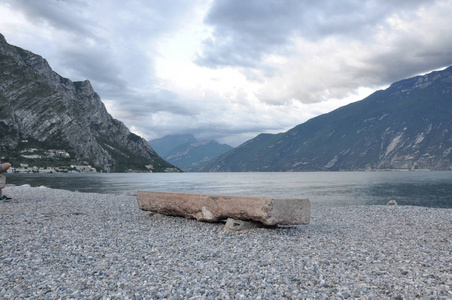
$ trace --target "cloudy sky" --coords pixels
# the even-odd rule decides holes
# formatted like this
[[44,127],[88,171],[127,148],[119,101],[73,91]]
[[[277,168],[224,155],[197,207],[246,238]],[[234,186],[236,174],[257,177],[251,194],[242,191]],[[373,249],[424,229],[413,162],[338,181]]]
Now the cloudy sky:
[[89,79],[112,115],[123,122],[134,132],[149,140],[169,134],[192,133],[199,139],[213,139],[235,146],[263,132],[275,133],[285,131],[313,117],[367,96],[377,89],[385,88],[395,81],[452,65],[452,0],[315,0],[129,0],[2,0],[0,4],[0,31],[9,43],[29,50],[44,57],[57,73],[74,81]]

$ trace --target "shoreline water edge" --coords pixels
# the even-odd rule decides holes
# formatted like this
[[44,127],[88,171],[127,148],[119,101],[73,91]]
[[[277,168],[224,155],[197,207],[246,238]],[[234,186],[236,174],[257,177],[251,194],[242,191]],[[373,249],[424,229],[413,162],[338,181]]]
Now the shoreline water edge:
[[18,186],[7,186],[3,191],[14,199],[9,203],[0,203],[0,298],[56,299],[63,298],[86,299],[412,299],[452,299],[452,209],[405,206],[357,206],[312,208],[311,222],[307,225],[255,229],[242,233],[225,232],[221,223],[205,223],[178,217],[170,217],[138,210],[135,196],[73,192],[64,190]]
[[409,205],[427,207],[452,208],[452,171],[450,172],[322,172],[244,173],[149,173],[143,174],[123,173],[63,174],[7,174],[7,183],[19,185],[44,186],[56,189],[64,189],[83,192],[109,194],[135,193],[139,190],[188,193],[286,198],[309,198],[312,206],[317,207],[368,205],[385,205],[391,200],[395,200],[400,205]]

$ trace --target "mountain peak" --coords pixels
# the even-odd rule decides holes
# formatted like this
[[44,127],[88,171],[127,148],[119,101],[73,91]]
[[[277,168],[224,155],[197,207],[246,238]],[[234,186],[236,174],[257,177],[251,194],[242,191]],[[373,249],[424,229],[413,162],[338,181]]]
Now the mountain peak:
[[405,90],[422,89],[426,88],[438,81],[445,81],[443,80],[449,81],[452,75],[452,66],[440,71],[434,71],[430,73],[424,75],[420,75],[410,78],[401,80],[394,83],[390,85],[389,89]]
[[221,144],[214,140],[205,140],[199,141],[192,135],[170,135],[162,138],[149,141],[150,144],[157,152],[160,155],[169,162],[179,167],[184,171],[197,171],[209,161],[232,149],[232,146]]
[[86,95],[91,95],[95,93],[90,81],[89,80],[85,80],[83,81],[78,81],[74,82],[74,85],[77,91],[82,93]]
[[181,134],[177,135],[167,135],[163,137],[148,141],[148,142],[158,154],[162,157],[166,157],[169,151],[181,145],[194,142],[198,140],[191,134]]

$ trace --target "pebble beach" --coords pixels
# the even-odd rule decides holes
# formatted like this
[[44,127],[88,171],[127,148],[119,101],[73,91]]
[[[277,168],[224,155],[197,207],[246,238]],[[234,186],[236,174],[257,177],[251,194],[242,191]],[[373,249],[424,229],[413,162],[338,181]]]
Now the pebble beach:
[[452,210],[409,206],[354,206],[311,209],[311,222],[307,225],[255,229],[244,232],[225,232],[223,223],[205,223],[178,217],[165,216],[139,210],[134,196],[85,193],[45,188],[17,186],[4,188],[3,193],[13,198],[10,202],[0,203],[0,299],[360,299],[452,299]]

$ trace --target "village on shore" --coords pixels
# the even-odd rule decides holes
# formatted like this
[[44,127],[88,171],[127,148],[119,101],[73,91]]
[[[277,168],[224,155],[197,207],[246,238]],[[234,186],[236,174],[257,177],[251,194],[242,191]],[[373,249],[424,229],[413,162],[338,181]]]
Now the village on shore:
[[29,166],[29,164],[20,164],[20,167],[11,167],[8,171],[8,173],[96,173],[97,169],[89,165],[75,165],[55,167],[45,167]]
[[[70,153],[63,149],[55,149],[43,150],[36,148],[28,148],[20,151],[20,162],[14,164],[8,171],[8,173],[95,173],[98,171],[86,161],[82,162],[72,159]],[[0,158],[3,160],[6,158],[2,157]]]

